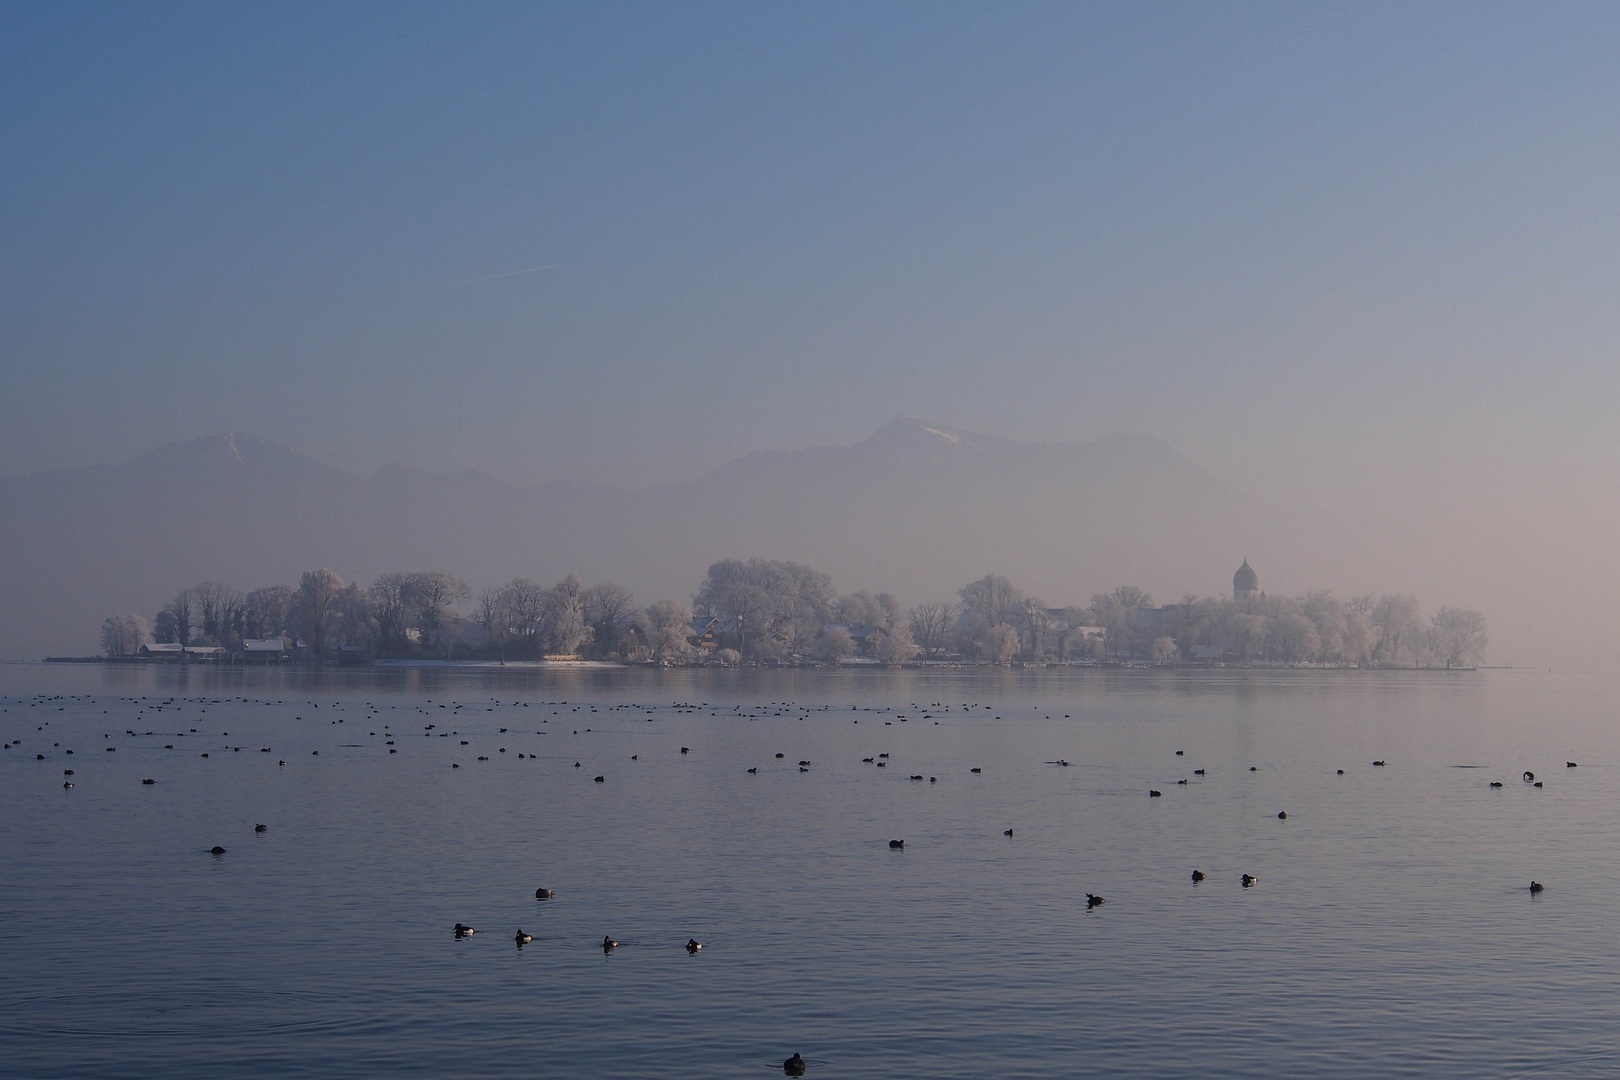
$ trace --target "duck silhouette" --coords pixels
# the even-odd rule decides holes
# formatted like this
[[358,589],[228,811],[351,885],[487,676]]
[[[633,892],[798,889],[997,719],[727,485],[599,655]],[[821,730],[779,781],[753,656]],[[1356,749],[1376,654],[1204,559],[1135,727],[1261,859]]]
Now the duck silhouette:
[[902,849],[904,846],[904,840],[892,840],[888,842],[891,849]]
[[1086,904],[1088,909],[1100,906],[1106,902],[1105,898],[1091,893],[1086,893]]
[[535,892],[535,898],[538,900],[544,900],[554,898],[554,890],[547,888],[537,888]]
[[455,937],[459,938],[472,935],[476,933],[475,929],[459,922],[454,925],[453,932]]
[[686,945],[686,949],[689,954],[694,954],[703,948],[702,944],[694,938],[690,938]]
[[618,946],[620,943],[609,936],[605,935],[602,944],[604,952],[610,951]]
[[1206,874],[1200,870],[1196,869],[1191,874],[1191,880],[1195,883],[1201,882],[1206,879]]
[[782,1067],[785,1073],[790,1076],[803,1076],[808,1065],[799,1053],[794,1053],[791,1057],[785,1060]]
[[1246,888],[1251,887],[1259,881],[1258,877],[1244,872],[1240,879],[1242,886]]
[[1535,774],[1528,770],[1523,773],[1523,780],[1526,782],[1533,782],[1535,779]]
[[1533,894],[1538,894],[1544,891],[1544,886],[1539,882],[1532,880],[1528,890]]
[[532,935],[525,933],[519,928],[515,935],[515,941],[520,948],[524,944],[530,943],[533,939]]

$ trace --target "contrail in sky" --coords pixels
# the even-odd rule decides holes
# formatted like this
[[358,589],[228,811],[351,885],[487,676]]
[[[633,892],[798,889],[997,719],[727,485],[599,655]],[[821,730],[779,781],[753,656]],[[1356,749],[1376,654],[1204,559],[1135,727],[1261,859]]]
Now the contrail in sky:
[[456,287],[514,277],[557,268],[561,264],[548,264],[541,266],[450,283],[442,287]]

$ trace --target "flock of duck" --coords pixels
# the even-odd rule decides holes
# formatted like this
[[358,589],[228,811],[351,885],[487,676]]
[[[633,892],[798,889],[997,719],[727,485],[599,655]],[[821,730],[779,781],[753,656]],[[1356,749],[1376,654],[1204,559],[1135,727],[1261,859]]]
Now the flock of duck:
[[[510,707],[528,709],[536,706],[541,713],[550,708],[550,715],[541,715],[540,724],[547,725],[551,717],[607,715],[630,711],[645,712],[647,721],[654,721],[657,710],[678,715],[693,715],[706,710],[710,716],[728,715],[739,719],[754,720],[770,717],[808,718],[816,712],[832,712],[836,707],[828,705],[813,709],[788,703],[733,707],[728,713],[719,706],[678,702],[657,708],[634,704],[605,705],[600,708],[595,704],[563,701],[531,702],[513,701]],[[118,704],[137,706],[137,718],[154,719],[168,712],[182,713],[189,705],[199,717],[206,716],[208,705],[254,705],[307,707],[312,716],[322,704],[309,699],[301,705],[279,699],[223,698],[185,698],[172,696],[158,699],[128,697],[118,699]],[[460,735],[459,730],[443,731],[438,721],[463,715],[474,710],[473,704],[460,702],[438,702],[428,699],[425,705],[387,705],[390,712],[405,708],[436,720],[423,726],[422,736],[444,738]],[[852,706],[851,711],[865,715],[867,719],[881,718],[885,726],[908,722],[913,718],[938,724],[936,716],[953,715],[951,707],[938,702],[924,707],[912,702],[911,710]],[[367,719],[380,720],[385,707],[368,701],[358,708],[352,703],[332,702],[326,715],[358,711]],[[9,712],[12,706],[64,710],[67,706],[54,703],[66,700],[62,695],[40,695],[27,702],[8,702],[0,711]],[[806,1060],[796,1053],[781,1063],[788,1075],[802,1075],[807,1066]],[[389,754],[397,754],[396,741],[399,736],[391,723],[381,723],[381,729]],[[862,762],[883,770],[890,764],[890,754],[885,752],[863,758]],[[452,929],[456,939],[468,938],[478,932],[471,926],[457,921]],[[963,703],[959,715],[994,711],[991,706]],[[1105,897],[1086,892],[1085,905],[1089,911],[1106,904]],[[534,936],[519,928],[513,936],[518,949],[534,941]],[[1245,890],[1259,884],[1258,876],[1244,871],[1238,879]],[[621,942],[605,934],[600,945],[605,954],[620,947]],[[1527,769],[1521,776],[1525,784],[1541,789],[1543,782]],[[696,955],[704,946],[696,938],[689,938],[684,947],[689,954]],[[538,888],[535,893],[536,900],[550,900],[556,895],[551,888]],[[1202,869],[1193,869],[1190,876],[1195,887],[1209,877]],[[17,737],[5,742],[1,750],[21,748],[25,739]],[[128,727],[124,735],[137,738],[154,736],[155,731],[138,732]],[[174,738],[187,738],[198,735],[198,728],[176,731]],[[1532,896],[1539,895],[1546,887],[1533,879],[1528,888]],[[798,772],[809,772],[813,762],[807,759],[798,759]],[[1045,762],[1058,767],[1069,767],[1072,763],[1063,757]],[[889,840],[889,849],[903,850],[906,844],[903,839]],[[224,846],[216,845],[209,850],[212,855],[219,856],[228,853]],[[515,758],[538,760],[539,754],[518,752]],[[479,704],[484,711],[494,712],[501,702]],[[333,725],[345,723],[347,716],[339,715],[329,722]],[[269,827],[261,823],[254,826],[254,833],[265,833]],[[925,780],[925,774],[907,774],[912,782]],[[244,747],[226,744],[225,750],[239,753]],[[1149,798],[1162,797],[1162,790],[1149,789]],[[151,786],[157,782],[153,777],[142,778],[141,784]],[[1503,788],[1503,782],[1493,780],[1488,783],[1491,789]],[[35,729],[42,734],[50,721],[42,721]],[[1194,776],[1206,776],[1206,768],[1192,770]],[[606,783],[606,775],[595,775],[594,783]],[[1386,767],[1387,762],[1382,759],[1372,762],[1374,767]],[[687,756],[692,748],[681,745],[679,754]],[[1278,811],[1278,820],[1287,820],[1287,811]],[[75,769],[64,769],[64,776],[74,777]],[[166,743],[163,749],[172,751],[178,744]],[[106,752],[116,752],[116,745],[105,745]],[[1577,761],[1567,761],[1566,768],[1577,768]],[[972,767],[971,774],[982,774],[982,767]],[[70,778],[62,785],[71,789],[75,783]],[[757,774],[758,766],[747,768],[748,774]],[[929,783],[938,783],[938,776],[927,776]],[[271,747],[259,747],[260,753],[271,753]],[[1003,830],[1006,837],[1014,836],[1014,829]],[[36,760],[46,760],[43,752],[35,754]],[[543,727],[534,733],[543,736],[548,733]],[[459,740],[459,746],[468,746],[471,740]],[[488,755],[478,755],[478,761],[489,761]],[[1188,785],[1189,779],[1177,780],[1178,785]],[[304,720],[303,712],[299,711],[294,719]],[[507,754],[507,747],[499,747],[499,754]],[[65,749],[64,755],[73,755],[74,749]],[[287,761],[278,759],[278,766],[287,766]],[[460,768],[460,762],[451,762],[451,768]],[[61,749],[59,740],[51,745],[55,749]],[[582,732],[575,727],[571,733],[578,736]],[[776,759],[784,759],[784,753],[775,753]],[[508,728],[501,727],[499,733],[508,734]],[[1184,756],[1184,751],[1176,750],[1176,757]],[[593,728],[585,727],[584,734],[590,734]],[[96,705],[95,699],[86,697],[86,701]],[[319,756],[319,750],[313,750],[311,756]],[[575,762],[573,768],[581,768],[581,762]],[[1336,770],[1338,775],[1344,775],[1343,768]],[[639,760],[639,755],[631,755],[631,760]],[[210,754],[205,751],[199,756],[206,758]],[[103,739],[112,740],[109,732]],[[852,722],[859,724],[859,716]]]

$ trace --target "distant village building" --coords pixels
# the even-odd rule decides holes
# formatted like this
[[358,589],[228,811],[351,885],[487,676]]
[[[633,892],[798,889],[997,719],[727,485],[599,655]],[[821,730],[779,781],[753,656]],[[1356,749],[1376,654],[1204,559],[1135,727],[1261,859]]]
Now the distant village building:
[[244,661],[254,663],[277,663],[288,659],[288,644],[285,638],[275,637],[260,639],[243,639],[242,652]]
[[218,646],[182,646],[176,643],[148,643],[141,646],[137,655],[151,659],[177,662],[182,661],[201,661],[210,662],[223,660],[226,656],[226,650]]
[[1248,565],[1246,557],[1239,569],[1235,572],[1233,580],[1233,590],[1234,600],[1240,602],[1247,602],[1261,597],[1257,573]]

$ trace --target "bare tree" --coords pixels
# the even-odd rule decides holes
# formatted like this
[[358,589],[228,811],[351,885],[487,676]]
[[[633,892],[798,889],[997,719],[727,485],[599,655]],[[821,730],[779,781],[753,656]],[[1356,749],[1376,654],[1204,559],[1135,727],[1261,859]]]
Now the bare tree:
[[305,636],[309,646],[318,657],[325,654],[328,637],[336,628],[345,586],[343,580],[335,573],[325,568],[303,573],[293,604],[293,620]]
[[449,650],[444,633],[446,622],[451,618],[454,605],[468,596],[470,591],[466,584],[445,571],[427,571],[409,574],[409,593],[414,605],[414,614],[422,629],[424,638]]
[[1016,623],[1021,615],[1023,593],[1006,578],[998,575],[988,575],[958,590],[963,609],[969,620],[968,634],[977,642],[992,628]]
[[584,620],[582,600],[583,584],[577,576],[570,574],[546,592],[544,602],[544,651],[549,654],[574,655],[589,635],[589,629]]
[[148,632],[144,619],[137,615],[117,615],[106,618],[101,633],[101,647],[106,656],[125,656],[135,654],[146,641]]
[[380,642],[384,650],[397,652],[406,650],[408,645],[407,631],[415,608],[412,574],[396,571],[378,575],[370,589],[370,596]]
[[163,613],[169,615],[169,625],[172,629],[174,640],[183,646],[191,646],[194,627],[195,603],[190,590],[182,590],[163,608]]
[[287,632],[289,613],[293,604],[294,591],[289,587],[281,584],[253,590],[244,598],[243,637],[262,638],[280,637]]
[[839,625],[832,625],[825,628],[816,642],[816,651],[820,658],[836,666],[854,653],[854,641],[846,627]]
[[1120,586],[1108,593],[1096,594],[1091,599],[1091,609],[1095,624],[1105,630],[1105,651],[1116,659],[1122,644],[1134,654],[1138,646],[1141,627],[1140,610],[1154,606],[1151,596],[1136,586]]
[[1050,630],[1051,618],[1045,601],[1037,597],[1026,597],[1020,606],[1019,624],[1028,640],[1027,656],[1037,661],[1045,655],[1047,640]]
[[946,645],[954,633],[961,610],[956,603],[949,601],[929,601],[912,608],[908,616],[908,626],[913,640],[923,651],[925,655],[937,656],[943,653]]
[[779,650],[797,648],[799,643],[813,641],[822,626],[832,618],[836,597],[830,576],[797,563],[753,558],[746,561],[726,558],[711,565],[704,582],[694,597],[694,605],[700,615],[734,620],[738,648],[745,653],[764,646],[767,632],[783,639],[770,647]]
[[634,611],[631,592],[611,582],[602,582],[585,589],[580,597],[581,615],[590,632],[591,649],[596,655],[605,658],[622,652],[622,634],[628,619]]
[[197,608],[197,613],[203,634],[215,644],[227,645],[232,635],[232,614],[241,608],[242,600],[241,595],[227,583],[216,581],[207,581],[194,586],[190,591]]
[[691,630],[692,612],[677,601],[667,600],[648,606],[642,615],[642,622],[650,654],[654,660],[665,662],[685,658],[691,651],[689,636]]
[[379,637],[379,629],[371,592],[355,583],[344,588],[338,599],[336,629],[343,645],[363,649],[369,656],[375,653]]
[[1447,667],[1474,666],[1481,661],[1488,639],[1484,614],[1478,611],[1457,609],[1442,606],[1433,617],[1431,625],[1438,652],[1445,660]]
[[890,664],[901,664],[914,658],[919,650],[911,635],[908,622],[897,619],[892,627],[883,637],[879,645],[878,655],[881,660]]
[[1416,596],[1395,594],[1381,596],[1371,609],[1370,618],[1374,630],[1376,643],[1373,658],[1391,663],[1397,662],[1403,653],[1412,649],[1419,629],[1419,604]]
[[979,647],[981,656],[996,663],[1005,663],[1011,661],[1017,654],[1020,642],[1018,632],[1010,626],[1003,624],[991,628],[983,635]]

